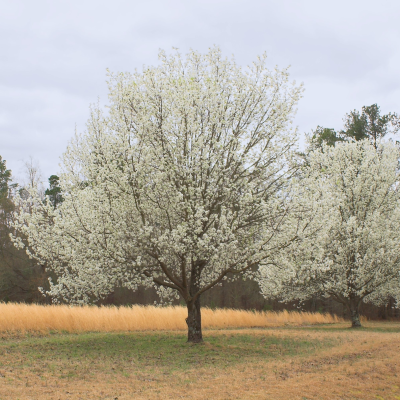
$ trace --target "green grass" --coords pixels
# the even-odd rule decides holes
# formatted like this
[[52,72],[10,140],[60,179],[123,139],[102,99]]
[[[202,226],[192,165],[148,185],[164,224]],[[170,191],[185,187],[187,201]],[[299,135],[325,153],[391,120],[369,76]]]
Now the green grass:
[[168,373],[177,370],[185,370],[198,367],[214,366],[220,368],[260,360],[312,354],[322,348],[334,346],[334,340],[315,341],[270,335],[228,334],[207,335],[205,344],[193,345],[186,343],[186,338],[184,334],[160,332],[162,333],[104,333],[58,334],[41,337],[30,337],[7,339],[0,342],[0,368],[14,369],[29,368],[40,376],[43,370],[61,378],[70,378],[78,374],[92,374],[96,372],[116,373],[127,376],[135,369],[157,369]]

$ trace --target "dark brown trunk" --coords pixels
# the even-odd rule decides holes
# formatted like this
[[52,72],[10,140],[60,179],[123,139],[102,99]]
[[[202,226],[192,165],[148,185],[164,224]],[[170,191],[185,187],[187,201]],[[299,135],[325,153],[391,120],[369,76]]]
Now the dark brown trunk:
[[202,334],[201,321],[200,297],[200,296],[194,302],[190,300],[187,304],[188,313],[188,317],[186,318],[186,322],[188,326],[188,342],[193,343],[199,343],[203,342]]
[[355,328],[362,327],[361,323],[360,322],[360,317],[359,312],[356,308],[356,310],[352,310],[351,312],[352,328]]
[[362,326],[360,321],[359,308],[360,304],[360,300],[356,298],[350,298],[350,302],[349,306],[351,319],[352,323],[352,328],[358,328]]

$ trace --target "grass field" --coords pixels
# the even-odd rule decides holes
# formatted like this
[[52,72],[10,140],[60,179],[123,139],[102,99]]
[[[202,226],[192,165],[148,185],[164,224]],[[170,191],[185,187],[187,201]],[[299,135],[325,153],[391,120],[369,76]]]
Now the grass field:
[[216,399],[400,399],[400,324],[368,322],[366,328],[352,331],[343,323],[328,326],[227,330],[206,330],[204,334],[206,343],[199,345],[189,345],[185,342],[186,334],[178,331],[110,333],[52,334],[3,334],[0,341],[0,399]]
[[279,327],[228,329],[204,329],[205,344],[191,345],[186,343],[186,332],[177,330],[114,332],[86,332],[74,333],[36,330],[28,331],[9,330],[0,333],[0,399],[114,399],[122,400],[135,399],[378,399],[400,399],[400,323],[364,322],[365,328],[351,330],[347,321],[320,325],[288,324]]

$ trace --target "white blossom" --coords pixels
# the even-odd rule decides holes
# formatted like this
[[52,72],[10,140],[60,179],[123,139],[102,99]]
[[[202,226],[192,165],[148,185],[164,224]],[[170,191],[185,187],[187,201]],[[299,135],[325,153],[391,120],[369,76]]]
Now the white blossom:
[[316,234],[300,241],[286,253],[285,274],[281,271],[281,267],[263,266],[261,270],[260,284],[265,295],[276,294],[287,300],[296,298],[303,300],[317,294],[331,296],[348,307],[353,315],[358,318],[358,309],[362,300],[378,304],[385,301],[389,296],[398,296],[399,291],[400,255],[400,221],[398,165],[399,155],[398,147],[391,142],[383,143],[376,149],[367,141],[347,143],[340,143],[333,147],[325,146],[322,151],[314,150],[307,159],[309,164],[304,173],[304,177],[299,183],[299,191],[303,202],[309,202]]
[[290,126],[303,88],[289,82],[287,69],[269,71],[265,65],[265,55],[244,71],[232,61],[223,59],[218,48],[213,48],[205,56],[193,51],[184,60],[179,53],[171,57],[160,52],[160,66],[145,68],[142,73],[109,74],[110,105],[107,116],[97,107],[93,108],[85,133],[75,136],[63,157],[63,172],[60,179],[64,202],[54,209],[33,195],[20,210],[30,205],[31,212],[19,212],[15,227],[27,237],[28,251],[55,272],[58,282],[52,282],[48,295],[74,302],[87,302],[107,294],[117,285],[124,285],[134,289],[139,285],[157,285],[161,296],[170,296],[173,289],[189,304],[196,301],[202,293],[226,278],[251,271],[262,260],[277,260],[281,250],[292,242],[299,229],[290,221],[300,216],[293,213],[288,183],[298,168],[295,158],[297,131]]

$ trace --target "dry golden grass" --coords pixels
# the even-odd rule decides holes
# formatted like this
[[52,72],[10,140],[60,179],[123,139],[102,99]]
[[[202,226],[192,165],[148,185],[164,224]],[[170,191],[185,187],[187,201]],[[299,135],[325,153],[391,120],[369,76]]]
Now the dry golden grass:
[[[185,319],[187,315],[186,307],[176,306],[165,307],[143,306],[121,307],[70,306],[64,305],[33,305],[10,303],[0,303],[0,331],[35,331],[42,332],[53,330],[71,332],[85,332],[92,331],[105,332],[151,330],[186,330]],[[343,321],[340,318],[327,314],[300,312],[257,312],[227,309],[212,310],[205,307],[202,311],[202,318],[203,328],[233,328],[268,327],[290,325],[308,325],[337,323]]]

